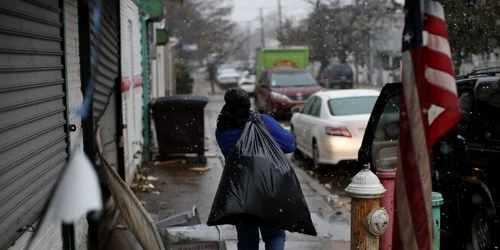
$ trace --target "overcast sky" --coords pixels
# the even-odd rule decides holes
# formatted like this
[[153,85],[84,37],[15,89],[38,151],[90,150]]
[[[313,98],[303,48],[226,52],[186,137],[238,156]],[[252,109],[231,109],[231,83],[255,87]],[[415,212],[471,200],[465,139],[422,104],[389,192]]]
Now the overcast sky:
[[[253,29],[260,27],[259,18],[259,8],[262,7],[264,16],[267,16],[278,10],[278,0],[233,0],[234,8],[233,7],[232,19],[237,22],[243,24],[250,24]],[[311,10],[312,6],[303,0],[281,0],[283,19],[287,17],[295,18],[299,18],[301,19],[307,15]],[[277,14],[272,18],[278,20]]]
[[[253,28],[260,26],[259,19],[259,8],[262,7],[263,8],[264,16],[273,12],[274,10],[277,14],[278,7],[278,0],[233,0],[234,7],[232,15],[232,20],[239,22],[243,22],[249,21]],[[297,19],[301,19],[305,17],[312,9],[312,5],[303,0],[281,0],[283,19],[285,19],[285,17]],[[392,0],[401,4],[404,4],[404,0]],[[350,2],[350,0],[344,0],[341,2]],[[277,21],[277,15],[275,17]]]

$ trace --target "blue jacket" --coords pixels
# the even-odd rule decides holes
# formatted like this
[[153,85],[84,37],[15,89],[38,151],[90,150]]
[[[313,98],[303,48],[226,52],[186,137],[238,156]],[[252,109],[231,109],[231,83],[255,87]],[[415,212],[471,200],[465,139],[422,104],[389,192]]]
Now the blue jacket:
[[[294,138],[290,132],[284,128],[275,120],[271,117],[264,114],[260,115],[266,126],[269,132],[277,143],[281,148],[285,154],[292,153],[295,149],[295,142]],[[232,149],[237,143],[242,134],[244,127],[241,128],[230,130],[225,131],[221,133],[216,129],[216,139],[224,157],[227,158],[231,152]]]

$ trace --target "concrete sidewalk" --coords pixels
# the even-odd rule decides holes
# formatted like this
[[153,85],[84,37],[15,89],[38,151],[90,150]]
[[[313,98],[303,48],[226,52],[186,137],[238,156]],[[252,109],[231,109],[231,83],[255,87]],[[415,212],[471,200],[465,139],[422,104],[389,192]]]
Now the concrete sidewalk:
[[[176,163],[151,167],[150,175],[160,178],[154,185],[161,190],[159,195],[148,193],[136,193],[138,199],[142,202],[149,213],[158,215],[161,220],[177,213],[190,210],[195,204],[198,208],[202,223],[205,223],[209,215],[213,199],[216,193],[223,167],[223,158],[218,148],[214,135],[217,117],[224,103],[222,90],[218,90],[215,95],[210,94],[210,84],[198,78],[194,90],[195,94],[208,96],[210,101],[205,110],[205,130],[207,155],[217,155],[208,158],[206,166],[211,167],[208,171],[202,172],[190,170],[194,167],[202,167],[197,163]],[[329,205],[325,199],[330,193],[300,168],[295,168],[296,172],[311,212],[311,216],[318,232],[318,236],[314,237],[293,233],[287,233],[286,249],[350,249],[350,227],[349,214],[337,214]],[[227,241],[227,247],[231,250],[236,249],[236,232],[232,226],[231,240]],[[119,237],[130,242],[130,234],[124,230],[117,230],[117,235],[113,240]],[[123,248],[128,244],[122,244],[122,248],[114,249],[138,249],[136,243],[128,243],[133,248]],[[264,249],[263,242],[260,249]]]

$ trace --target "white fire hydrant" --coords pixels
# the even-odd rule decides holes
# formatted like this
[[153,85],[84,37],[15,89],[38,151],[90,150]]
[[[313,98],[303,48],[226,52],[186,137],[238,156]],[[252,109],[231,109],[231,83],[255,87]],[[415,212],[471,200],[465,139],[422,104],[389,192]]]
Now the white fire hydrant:
[[367,165],[359,173],[354,176],[351,182],[345,190],[347,194],[351,197],[351,250],[379,250],[379,237],[386,229],[389,223],[389,218],[388,214],[384,208],[380,207],[380,198],[384,195],[386,191],[375,174],[369,170],[369,165]]

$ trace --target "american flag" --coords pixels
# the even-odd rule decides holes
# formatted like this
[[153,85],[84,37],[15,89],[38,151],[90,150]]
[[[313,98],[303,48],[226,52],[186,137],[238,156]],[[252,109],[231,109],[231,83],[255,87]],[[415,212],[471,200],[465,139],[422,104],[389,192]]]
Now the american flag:
[[405,25],[403,33],[402,59],[403,63],[400,114],[400,131],[396,186],[394,236],[393,250],[428,250],[433,249],[433,224],[431,200],[432,186],[430,164],[430,150],[436,141],[448,131],[455,126],[460,119],[459,107],[451,57],[451,53],[446,30],[442,1],[432,0],[405,0]]

